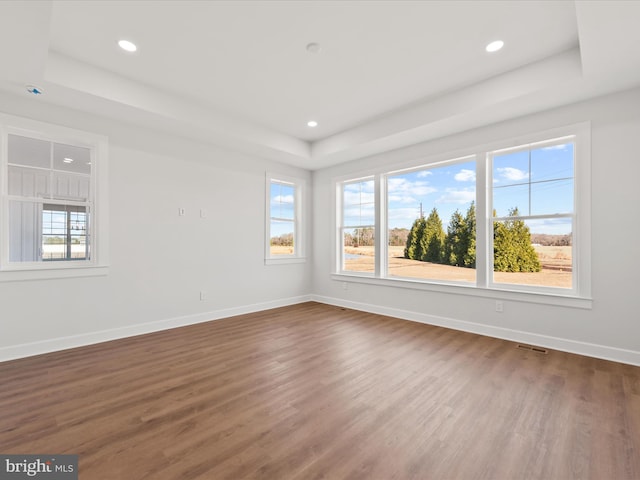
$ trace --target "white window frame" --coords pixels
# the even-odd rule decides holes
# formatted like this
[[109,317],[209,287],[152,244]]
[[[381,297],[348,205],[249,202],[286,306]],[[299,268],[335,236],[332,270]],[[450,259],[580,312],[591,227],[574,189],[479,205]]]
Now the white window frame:
[[[334,179],[335,191],[335,234],[332,279],[343,282],[353,282],[475,296],[588,309],[592,307],[591,290],[591,175],[590,124],[585,122],[534,133],[444,154],[403,163],[383,171],[369,171],[364,175],[353,175]],[[575,137],[574,165],[573,258],[573,288],[569,289],[498,283],[492,281],[493,257],[493,239],[488,237],[493,233],[491,152],[529,145],[549,143],[567,137]],[[385,270],[387,235],[385,226],[387,213],[385,189],[387,177],[400,171],[434,167],[440,164],[458,161],[463,157],[476,157],[476,284],[457,284],[440,281],[409,278],[388,277]],[[342,186],[364,178],[375,178],[376,196],[376,275],[342,270],[341,220],[342,210],[341,200]]]
[[[569,213],[532,215],[522,213],[516,217],[500,216],[489,219],[487,229],[490,233],[487,237],[490,243],[489,250],[493,250],[493,235],[494,223],[516,218],[523,221],[547,218],[564,218],[571,219],[573,225],[577,225],[577,194],[576,173],[578,169],[577,161],[578,135],[571,135],[538,142],[523,144],[516,147],[497,150],[487,153],[487,162],[488,180],[487,185],[488,211],[493,212],[493,187],[492,182],[493,162],[494,156],[510,152],[527,151],[538,148],[570,142],[574,144],[573,170],[574,174],[573,203],[573,211]],[[490,288],[507,290],[528,291],[535,293],[555,293],[559,290],[553,287],[535,286],[524,284],[512,284],[501,282],[497,282],[492,278],[494,257],[490,254],[487,283]],[[572,285],[570,289],[563,289],[567,295],[578,296],[580,276],[578,272],[581,266],[577,255],[572,254]],[[578,232],[572,230],[572,250],[578,251],[582,242],[582,235]]]
[[[306,236],[304,230],[304,196],[306,193],[306,183],[303,179],[271,172],[266,172],[265,181],[265,265],[274,265],[294,263],[302,263],[306,262],[306,250],[305,246]],[[277,183],[292,186],[294,189],[294,250],[293,254],[277,255],[272,255],[270,250],[271,228],[271,183]]]
[[[380,259],[382,258],[379,253],[381,246],[378,238],[381,233],[381,222],[385,221],[381,219],[377,209],[375,210],[374,225],[361,225],[344,227],[344,189],[345,185],[353,184],[370,181],[374,181],[374,195],[376,204],[380,195],[379,184],[379,175],[375,175],[348,179],[339,183],[336,200],[338,206],[337,211],[337,224],[336,261],[335,270],[348,275],[353,274],[369,277],[378,277],[382,276],[380,269],[381,265]],[[344,269],[344,234],[347,229],[371,228],[371,226],[374,230],[374,247],[376,252],[374,266],[374,272],[361,272],[349,271]]]
[[[0,113],[0,281],[10,281],[107,275],[108,270],[108,137],[74,129]],[[67,261],[9,262],[9,217],[8,172],[8,136],[12,134],[52,142],[76,146],[91,149],[90,199],[86,202],[90,205],[90,231],[91,255],[89,260],[75,261]],[[59,203],[55,199],[44,203]]]

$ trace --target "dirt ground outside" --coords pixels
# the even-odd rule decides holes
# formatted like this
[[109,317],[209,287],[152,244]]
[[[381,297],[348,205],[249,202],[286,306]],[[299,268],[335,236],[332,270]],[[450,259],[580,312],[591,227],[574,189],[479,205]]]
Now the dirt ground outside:
[[[572,246],[534,246],[543,268],[540,272],[494,272],[494,281],[500,283],[570,288],[572,284],[572,262],[571,258]],[[389,258],[388,262],[389,276],[462,282],[476,282],[475,269],[436,264],[407,259],[403,258],[404,246],[390,246],[389,251]],[[374,247],[346,247],[345,270],[349,271],[374,272]]]
[[271,255],[292,255],[294,252],[294,248],[293,246],[271,245],[270,248]]

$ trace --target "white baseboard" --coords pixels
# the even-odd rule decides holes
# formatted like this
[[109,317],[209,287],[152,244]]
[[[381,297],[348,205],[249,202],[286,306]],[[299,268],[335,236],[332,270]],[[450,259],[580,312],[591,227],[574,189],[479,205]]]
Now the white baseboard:
[[317,295],[304,295],[255,304],[218,310],[95,332],[0,348],[0,362],[73,348],[200,323],[311,301],[394,317],[401,319],[489,336],[506,340],[540,346],[556,350],[640,366],[640,352],[531,333],[411,311]]
[[540,346],[556,350],[633,365],[640,366],[640,352],[612,347],[526,332],[472,322],[464,321],[412,311],[405,310],[364,303],[356,302],[330,297],[311,295],[311,300],[318,302],[402,319],[432,325],[464,331],[521,343]]
[[83,334],[56,338],[42,341],[0,348],[0,362],[63,350],[160,331],[250,313],[301,303],[312,300],[310,296],[307,295],[224,309],[133,325]]

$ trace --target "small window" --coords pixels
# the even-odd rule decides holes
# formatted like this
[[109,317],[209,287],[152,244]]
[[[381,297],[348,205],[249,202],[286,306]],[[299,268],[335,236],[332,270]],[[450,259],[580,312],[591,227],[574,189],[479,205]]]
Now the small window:
[[282,176],[274,176],[267,174],[267,181],[266,256],[266,264],[300,261],[304,256],[302,224],[301,220],[303,187],[304,181]]
[[86,207],[80,206],[49,204],[44,204],[42,219],[42,261],[81,260],[89,260],[88,212]]
[[[2,247],[0,258],[1,281],[16,278],[54,278],[53,270],[83,268],[83,275],[98,274],[85,267],[106,266],[107,251],[104,245],[98,261],[99,236],[106,237],[106,214],[98,216],[99,204],[106,212],[106,139],[92,134],[7,116],[1,116],[6,123],[0,140],[6,147],[0,163],[0,175],[2,199],[0,243]],[[44,276],[39,276],[38,271],[50,271]],[[104,174],[98,176],[99,167]]]
[[[9,246],[9,263],[23,263],[53,260],[90,260],[88,248],[88,216],[92,202],[91,193],[91,149],[10,134],[8,140]],[[72,236],[74,242],[82,242],[85,247],[81,256],[77,251],[71,255]]]

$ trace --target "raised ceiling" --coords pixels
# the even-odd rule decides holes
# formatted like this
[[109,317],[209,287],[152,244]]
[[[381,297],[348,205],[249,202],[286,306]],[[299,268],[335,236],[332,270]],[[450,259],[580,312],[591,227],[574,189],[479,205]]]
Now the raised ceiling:
[[[640,2],[636,1],[334,1],[6,1],[0,2],[0,89],[26,96],[25,84],[36,84],[46,92],[37,99],[160,130],[171,132],[312,169],[438,137],[504,119],[639,85],[640,75]],[[117,41],[125,38],[137,44],[138,51],[129,55],[118,48]],[[495,38],[506,42],[502,51],[490,55],[483,48]],[[318,53],[309,53],[305,47],[314,41],[321,47]],[[307,120],[318,120],[319,126],[309,129]]]

